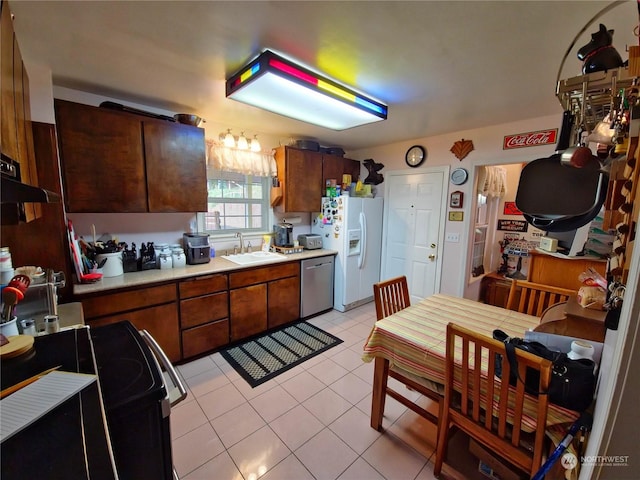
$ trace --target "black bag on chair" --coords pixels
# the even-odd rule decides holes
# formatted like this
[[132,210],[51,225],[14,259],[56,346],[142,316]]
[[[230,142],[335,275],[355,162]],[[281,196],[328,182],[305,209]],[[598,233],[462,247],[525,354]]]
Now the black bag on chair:
[[[511,338],[504,332],[500,330],[494,330],[493,335],[494,339],[504,342],[510,367],[510,384],[515,386],[518,379],[524,383],[526,392],[532,395],[548,394],[550,402],[565,408],[581,412],[587,409],[592,403],[596,385],[595,370],[595,362],[588,359],[570,359],[565,353],[552,351],[542,344],[534,341],[526,341],[520,338]],[[523,350],[551,361],[553,365],[549,388],[547,392],[539,392],[539,372],[532,369],[527,369],[525,380],[518,377],[518,369],[515,348]],[[502,355],[496,354],[496,375],[501,379],[502,369]]]

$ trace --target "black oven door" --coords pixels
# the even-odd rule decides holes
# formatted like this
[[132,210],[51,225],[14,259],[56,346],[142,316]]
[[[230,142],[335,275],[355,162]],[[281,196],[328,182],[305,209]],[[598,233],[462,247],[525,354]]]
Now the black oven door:
[[[130,322],[125,321],[92,329],[91,333],[103,396],[105,409],[117,470],[121,480],[172,480],[173,472],[169,415],[172,401],[164,371],[172,372],[172,382],[178,384],[183,393],[174,393],[173,404],[186,396],[186,392],[168,360],[163,370],[147,342],[156,343],[148,333],[141,334]],[[160,358],[166,358],[156,344]]]

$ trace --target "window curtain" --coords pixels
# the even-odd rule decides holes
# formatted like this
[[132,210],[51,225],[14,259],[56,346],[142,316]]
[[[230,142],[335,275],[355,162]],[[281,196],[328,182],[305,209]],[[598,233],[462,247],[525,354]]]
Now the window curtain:
[[487,197],[494,197],[501,198],[505,196],[507,192],[507,174],[505,168],[494,166],[484,166],[479,170],[478,187],[478,193],[479,193]]
[[218,170],[256,176],[268,177],[276,175],[276,164],[273,152],[271,152],[243,150],[222,145],[218,140],[207,139],[207,164],[212,168]]

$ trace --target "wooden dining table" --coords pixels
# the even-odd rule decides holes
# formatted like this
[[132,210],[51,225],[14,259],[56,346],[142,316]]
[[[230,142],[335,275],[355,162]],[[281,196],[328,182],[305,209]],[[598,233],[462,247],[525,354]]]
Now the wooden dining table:
[[[399,370],[411,378],[422,380],[424,385],[430,385],[432,389],[442,392],[445,379],[446,327],[451,322],[490,337],[495,329],[500,329],[510,336],[523,338],[526,331],[534,328],[539,324],[540,318],[467,299],[443,294],[435,294],[417,303],[376,322],[364,346],[363,359],[366,363],[376,359],[374,375],[380,375],[391,368]],[[579,417],[578,413],[553,404],[549,404],[547,424],[547,434],[556,445],[561,440],[568,427]],[[382,418],[386,380],[382,383],[374,382],[372,409],[372,418]],[[529,412],[535,419],[535,407],[528,408],[525,400],[525,418]],[[530,425],[535,423],[532,419]]]

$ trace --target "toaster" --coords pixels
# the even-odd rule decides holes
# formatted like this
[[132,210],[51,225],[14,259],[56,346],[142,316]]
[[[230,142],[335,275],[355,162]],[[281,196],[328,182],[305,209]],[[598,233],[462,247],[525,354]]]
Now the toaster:
[[316,249],[322,249],[322,239],[320,235],[316,234],[299,234],[298,239],[299,245],[309,250]]

